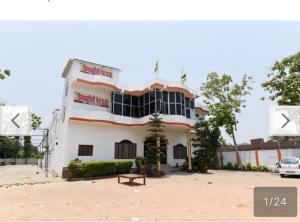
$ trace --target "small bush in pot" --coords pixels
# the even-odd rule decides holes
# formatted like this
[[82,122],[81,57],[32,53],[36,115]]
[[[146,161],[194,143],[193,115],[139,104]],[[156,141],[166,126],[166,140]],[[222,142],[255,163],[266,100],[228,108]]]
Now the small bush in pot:
[[146,158],[141,156],[137,156],[135,159],[135,164],[137,169],[137,173],[140,173],[141,171],[141,165],[145,165],[147,162]]

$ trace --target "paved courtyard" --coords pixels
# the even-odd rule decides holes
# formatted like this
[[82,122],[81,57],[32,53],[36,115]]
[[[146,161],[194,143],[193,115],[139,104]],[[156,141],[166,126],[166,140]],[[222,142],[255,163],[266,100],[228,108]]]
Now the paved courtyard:
[[[175,220],[226,219],[259,220],[268,218],[253,218],[253,187],[258,186],[295,186],[300,188],[300,178],[282,178],[271,173],[245,172],[211,171],[210,175],[177,173],[160,179],[148,178],[147,185],[131,186],[117,183],[117,178],[70,182],[59,180],[44,184],[27,185],[6,187],[0,187],[0,220]],[[295,218],[285,218],[289,220],[300,220],[299,216]]]

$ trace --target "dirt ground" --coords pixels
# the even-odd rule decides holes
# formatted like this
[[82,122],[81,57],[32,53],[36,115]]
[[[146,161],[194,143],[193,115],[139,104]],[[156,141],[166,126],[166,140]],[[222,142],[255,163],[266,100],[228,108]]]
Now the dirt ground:
[[[177,173],[159,179],[147,178],[147,185],[128,186],[127,184],[117,184],[117,178],[70,182],[60,180],[45,184],[25,185],[20,186],[0,187],[0,220],[218,220],[222,219],[231,220],[265,220],[269,218],[254,218],[253,213],[253,187],[258,186],[291,186],[300,187],[300,178],[282,178],[271,173],[249,172],[210,171],[210,175]],[[300,221],[300,216],[296,218],[276,218],[281,219]]]
[[7,165],[5,166],[1,166],[0,169],[0,186],[13,184],[34,183],[39,183],[55,181],[60,180],[60,178],[56,177],[52,174],[48,174],[49,178],[46,178],[45,174],[46,173],[40,169],[37,165]]

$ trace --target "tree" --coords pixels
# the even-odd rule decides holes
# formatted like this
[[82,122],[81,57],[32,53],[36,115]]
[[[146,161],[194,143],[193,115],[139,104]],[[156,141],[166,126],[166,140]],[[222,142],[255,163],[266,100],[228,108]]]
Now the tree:
[[14,139],[11,138],[6,136],[0,136],[0,158],[4,158],[4,159],[12,157],[15,152],[15,146]]
[[[25,159],[25,163],[27,163],[27,159],[31,157],[37,152],[36,147],[34,147],[31,141],[31,136],[24,136],[23,156]],[[31,126],[33,130],[35,130],[40,127],[41,123],[42,125],[41,117],[37,116],[36,114],[32,113],[31,116]]]
[[207,82],[202,84],[200,88],[202,94],[204,98],[204,102],[207,106],[209,113],[209,125],[215,128],[224,127],[226,132],[232,139],[238,156],[239,156],[235,134],[237,130],[237,126],[239,122],[237,118],[237,114],[241,113],[241,109],[246,107],[245,102],[246,102],[245,97],[250,94],[252,88],[249,83],[252,83],[252,77],[244,74],[240,83],[233,83],[232,77],[230,75],[224,74],[220,76],[215,72],[211,72],[207,78]]
[[42,123],[41,119],[42,118],[36,115],[37,114],[32,113],[31,116],[31,125],[32,129],[37,130],[35,129],[39,128]]
[[0,80],[2,80],[9,76],[10,76],[11,73],[10,70],[6,69],[2,71],[0,68]]
[[158,112],[154,112],[150,118],[149,125],[148,134],[145,138],[145,139],[144,143],[148,150],[148,154],[147,158],[153,158],[156,162],[156,167],[157,171],[161,172],[161,160],[165,152],[164,152],[167,148],[168,140],[165,134],[162,123],[162,118],[159,117],[160,113]]
[[[268,74],[269,80],[261,84],[262,88],[270,94],[268,98],[273,101],[275,101],[280,105],[300,105],[300,95],[299,91],[300,87],[300,52],[282,59],[281,61],[276,61],[272,68],[272,73]],[[266,99],[263,96],[262,100]]]
[[194,148],[194,153],[193,151],[194,156],[193,161],[193,169],[201,170],[199,171],[201,172],[206,172],[208,167],[216,157],[217,155],[217,149],[221,146],[222,140],[221,134],[219,128],[217,128],[209,126],[208,121],[198,121],[195,125],[195,129],[196,133],[194,137],[192,139],[192,145]]
[[237,129],[238,120],[236,116],[241,112],[241,109],[246,107],[245,103],[246,101],[244,97],[250,94],[252,88],[250,84],[252,80],[252,76],[244,75],[240,84],[234,83],[231,76],[226,74],[219,76],[217,73],[213,72],[207,76],[207,82],[202,84],[201,88],[201,93],[204,98],[204,102],[207,106],[209,113],[209,119],[210,125],[217,128],[220,127],[224,127],[227,134],[232,137],[234,145],[237,145],[235,137],[235,133]]

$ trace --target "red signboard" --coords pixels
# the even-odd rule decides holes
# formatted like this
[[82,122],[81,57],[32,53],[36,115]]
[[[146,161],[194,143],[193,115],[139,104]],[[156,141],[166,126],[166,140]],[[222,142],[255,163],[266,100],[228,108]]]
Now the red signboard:
[[112,78],[112,70],[108,68],[98,67],[94,66],[90,66],[84,63],[81,63],[81,66],[80,71],[88,74],[95,75],[100,75]]
[[108,99],[104,99],[98,96],[86,94],[81,93],[77,92],[75,92],[75,95],[74,102],[86,104],[92,105],[105,107],[109,107],[109,103]]

